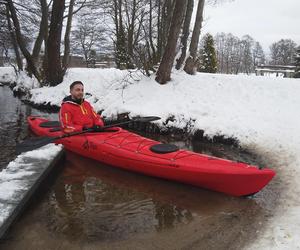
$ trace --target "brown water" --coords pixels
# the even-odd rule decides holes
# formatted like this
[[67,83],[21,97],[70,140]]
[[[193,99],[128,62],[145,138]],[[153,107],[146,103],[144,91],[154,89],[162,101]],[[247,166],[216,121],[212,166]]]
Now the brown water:
[[[57,167],[58,171],[49,180],[36,198],[0,244],[0,249],[240,249],[259,236],[267,222],[272,216],[274,207],[279,194],[278,189],[278,180],[274,180],[262,191],[253,198],[237,198],[183,184],[145,176],[125,171],[67,152],[65,161]],[[219,144],[212,144],[188,141],[175,141],[167,137],[147,134],[146,136],[162,141],[174,143],[183,148],[216,156],[261,165],[266,164],[260,158],[236,148]],[[17,117],[22,117],[20,125],[12,125],[12,135],[15,127],[21,129],[21,135],[26,137],[25,117],[31,112],[21,112]],[[21,109],[28,109],[26,105],[20,104]]]

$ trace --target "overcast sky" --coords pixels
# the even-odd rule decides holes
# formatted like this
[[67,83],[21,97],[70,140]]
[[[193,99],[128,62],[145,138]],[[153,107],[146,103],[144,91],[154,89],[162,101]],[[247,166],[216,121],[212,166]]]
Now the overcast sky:
[[231,33],[236,36],[240,37],[246,34],[248,34],[253,37],[256,41],[260,42],[266,52],[269,53],[269,47],[272,43],[281,39],[292,39],[300,46],[300,0],[234,0],[234,1],[224,2],[215,6],[209,5],[205,6],[204,20],[202,34],[209,32],[214,35],[219,32]]

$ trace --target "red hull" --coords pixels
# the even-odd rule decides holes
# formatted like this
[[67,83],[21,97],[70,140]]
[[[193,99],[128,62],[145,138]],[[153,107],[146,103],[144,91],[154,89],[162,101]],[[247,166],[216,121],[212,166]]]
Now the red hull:
[[[143,137],[118,127],[116,132],[111,132],[89,133],[62,139],[57,142],[64,145],[65,148],[86,157],[94,159],[110,165],[148,175],[177,181],[205,188],[235,196],[242,196],[256,193],[269,183],[271,179],[275,176],[275,172],[270,169],[262,169],[243,163],[239,163],[228,160],[213,157],[184,150],[163,154],[159,154],[152,152],[149,148],[159,142]],[[28,122],[30,127],[35,134],[42,136],[59,136],[62,132],[50,132],[48,128],[43,128],[38,125],[48,120],[40,118],[29,117]]]

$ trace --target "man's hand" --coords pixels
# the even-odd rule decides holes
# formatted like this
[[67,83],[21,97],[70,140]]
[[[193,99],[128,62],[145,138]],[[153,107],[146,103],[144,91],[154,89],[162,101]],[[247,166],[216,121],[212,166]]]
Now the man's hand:
[[102,132],[103,130],[103,128],[101,126],[97,125],[96,125],[92,127],[94,132]]
[[82,131],[86,131],[90,129],[91,128],[89,128],[85,126],[83,126],[82,129]]

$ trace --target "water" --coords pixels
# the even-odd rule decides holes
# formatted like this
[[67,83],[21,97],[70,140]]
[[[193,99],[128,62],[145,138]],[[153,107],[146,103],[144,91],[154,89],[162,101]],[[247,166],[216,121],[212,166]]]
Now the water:
[[34,109],[27,105],[24,105],[20,99],[14,96],[12,91],[6,86],[1,86],[0,89],[0,147],[0,170],[4,167],[11,161],[16,157],[15,147],[17,143],[26,138],[31,136],[28,130],[28,127],[26,121],[27,116],[32,115],[40,115],[51,118],[54,118],[56,115],[43,112]]
[[[259,236],[269,218],[271,217],[277,195],[276,182],[273,182],[253,198],[237,198],[187,185],[133,173],[102,164],[93,160],[84,158],[71,152],[67,152],[65,161],[57,167],[58,171],[49,180],[23,215],[10,231],[6,240],[1,242],[0,248],[7,249],[182,249],[239,249]],[[25,118],[31,114],[40,114],[42,113],[25,105],[12,95],[10,90],[5,87],[1,89],[0,102],[4,108],[1,114],[1,127],[5,128],[0,133],[5,150],[0,160],[3,164],[14,157],[14,147],[18,141],[29,136]],[[239,161],[246,161],[253,164],[263,165],[261,158],[233,147],[215,144],[187,141],[176,141],[170,137],[147,134],[146,136],[162,141],[176,144],[182,148]],[[43,114],[56,120],[56,115]]]

